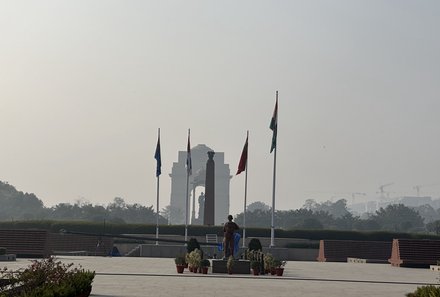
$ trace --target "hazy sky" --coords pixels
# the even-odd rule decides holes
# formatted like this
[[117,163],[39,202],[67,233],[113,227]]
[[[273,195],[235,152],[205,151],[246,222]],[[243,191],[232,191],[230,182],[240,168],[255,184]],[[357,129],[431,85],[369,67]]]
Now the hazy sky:
[[[307,198],[326,200],[338,193],[364,192],[373,200],[380,185],[395,182],[388,189],[392,196],[416,194],[413,185],[440,184],[440,1],[333,1],[83,1],[55,1],[0,1],[0,180],[7,181],[23,191],[35,193],[47,206],[82,199],[95,203],[107,204],[117,195],[129,202],[156,206],[156,187],[154,151],[160,126],[162,137],[161,207],[169,204],[171,183],[168,175],[179,151],[186,149],[187,128],[191,128],[191,144],[203,143],[225,154],[225,160],[235,174],[248,128],[250,132],[249,151],[248,202],[261,201],[271,205],[273,155],[269,153],[272,135],[269,126],[275,102],[275,91],[279,90],[277,209],[299,208]],[[244,173],[231,179],[231,214],[243,211]],[[440,197],[440,185],[421,188],[421,193]]]

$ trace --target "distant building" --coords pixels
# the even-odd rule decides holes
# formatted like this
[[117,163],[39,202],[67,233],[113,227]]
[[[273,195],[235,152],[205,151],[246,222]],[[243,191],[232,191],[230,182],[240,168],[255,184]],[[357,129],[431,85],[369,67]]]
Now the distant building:
[[404,206],[412,207],[416,207],[428,204],[432,206],[433,202],[431,197],[429,196],[420,197],[412,196],[405,196],[399,199],[399,203],[406,205]]

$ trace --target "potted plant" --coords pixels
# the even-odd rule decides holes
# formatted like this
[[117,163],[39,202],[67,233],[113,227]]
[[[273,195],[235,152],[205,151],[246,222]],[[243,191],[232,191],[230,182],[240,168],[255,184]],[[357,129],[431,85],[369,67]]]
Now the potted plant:
[[177,256],[179,257],[176,257],[174,261],[175,261],[177,272],[178,273],[183,273],[185,266],[186,262],[185,257],[181,256]]
[[272,254],[268,253],[264,255],[264,268],[266,273],[270,273],[273,275],[275,274],[274,263],[275,258],[274,258]]
[[274,261],[275,271],[277,276],[282,276],[283,274],[285,264],[286,266],[287,261],[274,260],[276,261]]
[[227,270],[229,274],[232,274],[234,264],[235,264],[233,256],[229,256],[229,257],[227,261]]
[[188,268],[189,266],[189,261],[190,263],[189,258],[189,253],[186,253],[185,256],[185,268]]
[[210,267],[210,261],[207,259],[203,259],[200,264],[202,269],[202,273],[205,274],[209,273],[208,272],[208,268]]
[[200,268],[200,263],[202,258],[201,251],[198,249],[194,249],[193,251],[189,253],[188,257],[190,269],[191,272],[197,273],[199,266]]
[[260,267],[261,263],[258,261],[254,260],[250,262],[252,270],[253,271],[253,275],[259,275],[260,273]]

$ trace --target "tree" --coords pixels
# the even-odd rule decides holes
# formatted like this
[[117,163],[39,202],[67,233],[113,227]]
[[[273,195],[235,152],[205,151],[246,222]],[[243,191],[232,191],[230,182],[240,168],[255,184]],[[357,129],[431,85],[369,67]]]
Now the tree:
[[423,219],[418,213],[418,212],[402,204],[396,204],[392,205],[388,205],[385,209],[381,207],[372,218],[375,221],[380,225],[382,230],[386,230],[398,232],[402,232],[415,231],[420,228],[424,227]]
[[266,203],[259,201],[257,201],[252,203],[247,206],[247,210],[248,212],[252,212],[256,210],[269,211],[271,209],[269,205],[265,204]]
[[335,218],[339,218],[344,216],[348,214],[349,212],[347,208],[347,201],[344,199],[340,199],[335,202],[327,201],[320,203],[317,202],[313,199],[307,199],[304,204],[302,208],[305,209],[310,210],[314,212],[326,212],[331,215]]
[[[264,211],[265,210],[256,209],[255,211],[251,212],[246,212],[246,226],[249,227],[256,227],[267,228],[271,223],[271,212],[270,210]],[[243,213],[241,213],[235,216],[235,222],[239,225],[243,225]]]
[[31,193],[25,193],[16,190],[16,188],[9,184],[5,182],[0,182],[0,220],[6,220],[17,219],[21,220],[26,219],[38,219],[44,216],[45,212],[44,206],[42,202],[35,194]]
[[320,204],[318,203],[316,204],[314,209],[311,210],[316,211],[321,211],[326,212],[333,216],[335,218],[339,218],[349,213],[348,209],[347,208],[347,201],[344,199],[340,199],[335,202],[327,201]]
[[440,235],[440,220],[436,220],[436,221],[431,222],[426,225],[427,230],[436,234],[436,235]]
[[284,211],[277,211],[275,214],[275,219],[276,227],[287,229],[330,229],[334,228],[335,224],[335,220],[329,213],[321,211],[314,211],[302,208],[301,209]]
[[429,223],[440,219],[440,214],[430,205],[429,204],[425,204],[417,207],[412,208],[417,211],[427,224],[428,223]]
[[312,211],[315,210],[318,204],[314,199],[307,199],[302,207],[303,209],[312,210]]
[[336,229],[341,230],[352,230],[356,223],[360,220],[359,217],[352,216],[354,215],[350,213],[348,213],[343,216],[336,219],[335,220],[335,225]]
[[169,225],[169,223],[171,212],[171,206],[169,205],[165,206],[160,212],[161,216],[165,218],[167,221]]
[[319,230],[324,228],[323,224],[317,219],[315,218],[307,218],[303,220],[302,223],[301,223],[296,226],[300,229],[306,229],[315,230]]
[[365,219],[361,219],[353,223],[352,230],[367,231],[371,231],[380,230],[381,228],[381,227],[378,222],[373,219],[369,218]]

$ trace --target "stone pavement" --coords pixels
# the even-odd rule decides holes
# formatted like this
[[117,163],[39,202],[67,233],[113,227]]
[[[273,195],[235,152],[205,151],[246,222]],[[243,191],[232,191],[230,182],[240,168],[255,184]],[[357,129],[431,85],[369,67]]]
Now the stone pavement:
[[[436,278],[440,275],[427,269],[399,268],[386,264],[298,262],[294,261],[288,262],[282,277],[270,276],[235,275],[213,274],[204,275],[191,273],[185,270],[184,274],[177,274],[173,258],[103,257],[61,256],[57,258],[64,262],[79,264],[86,269],[94,270],[97,274],[94,281],[91,296],[99,297],[168,296],[188,297],[201,296],[219,297],[264,296],[324,296],[328,297],[335,296],[403,296],[407,293],[414,291],[417,287],[426,284],[439,284]],[[10,269],[14,269],[26,266],[30,263],[28,259],[18,259],[17,262],[0,262],[0,268],[6,266]]]

